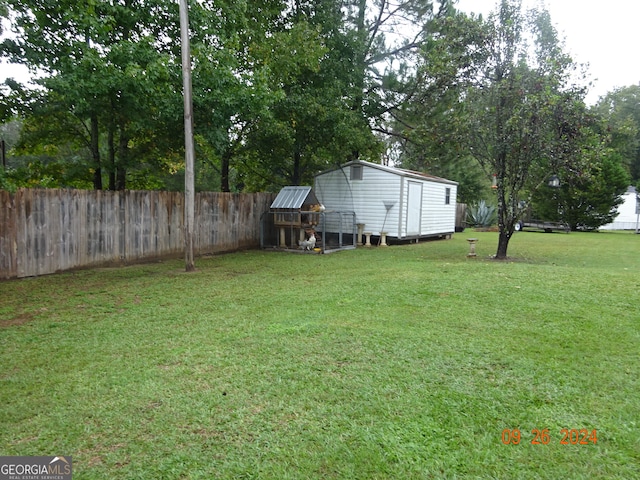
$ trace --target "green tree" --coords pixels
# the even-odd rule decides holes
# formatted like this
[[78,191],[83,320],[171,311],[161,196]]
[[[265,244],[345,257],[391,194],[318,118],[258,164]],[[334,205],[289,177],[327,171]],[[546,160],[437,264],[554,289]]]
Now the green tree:
[[87,159],[89,151],[89,134],[81,128],[82,124],[69,113],[65,105],[61,106],[52,92],[39,92],[31,95],[27,113],[21,124],[22,126],[18,142],[13,147],[8,176],[17,187],[39,187],[43,188],[72,187],[91,188],[93,181],[93,174],[87,167]]
[[556,154],[559,143],[565,141],[558,138],[558,127],[562,122],[566,100],[580,99],[583,94],[582,89],[572,89],[569,80],[575,66],[570,58],[564,53],[547,11],[534,10],[524,14],[519,0],[502,0],[496,12],[489,17],[490,38],[485,44],[486,64],[478,85],[469,91],[465,101],[470,111],[471,153],[483,168],[487,176],[496,175],[499,236],[496,258],[503,259],[507,257],[508,246],[518,220],[523,212],[521,198],[526,191],[533,192],[546,182],[546,178],[559,168],[567,168],[560,162],[569,161],[576,157],[558,158]]
[[[419,58],[420,47],[429,36],[425,26],[434,15],[434,2],[430,0],[403,0],[394,3],[381,0],[352,0],[345,2],[343,10],[346,14],[344,22],[349,53],[347,60],[349,65],[350,107],[375,131],[387,135],[388,131],[386,124],[389,116],[409,100],[413,89],[412,85],[415,80],[415,66]],[[350,153],[349,158],[357,158],[361,153],[356,149]],[[446,0],[440,3],[442,11],[452,3]]]
[[[13,59],[45,72],[45,100],[26,113],[40,118],[31,124],[43,126],[40,142],[65,139],[80,150],[93,177],[95,188],[102,188],[102,182],[111,189],[160,187],[183,188],[178,178],[183,170],[182,145],[182,115],[177,3],[166,0],[110,2],[106,1],[50,2],[43,0],[8,0],[16,19],[16,38],[3,42],[2,51]],[[245,141],[244,135],[248,128],[279,96],[280,86],[272,89],[266,80],[269,66],[254,56],[277,29],[284,28],[284,3],[276,0],[259,0],[244,2],[218,1],[192,2],[190,12],[195,120],[199,165],[198,179],[200,188],[230,190],[231,161]],[[66,112],[65,122],[48,122]],[[299,36],[296,41],[303,43],[307,40]]]
[[353,109],[354,86],[352,56],[354,47],[351,33],[343,31],[343,16],[339,2],[294,2],[285,17],[287,21],[280,25],[256,48],[255,58],[261,68],[266,72],[270,88],[278,97],[270,107],[260,112],[244,131],[245,143],[241,153],[243,163],[240,174],[243,182],[247,188],[273,190],[287,184],[310,183],[314,174],[330,165],[342,163],[351,151],[374,151],[377,144],[361,112]]
[[[274,83],[282,87],[283,97],[270,112],[261,115],[250,132],[252,150],[245,155],[246,178],[252,176],[262,186],[311,181],[309,177],[319,169],[359,157],[378,159],[382,145],[372,137],[371,131],[382,136],[392,133],[387,124],[405,106],[415,100],[417,87],[425,78],[416,74],[422,47],[435,33],[427,27],[434,18],[444,17],[453,10],[451,1],[410,0],[393,3],[381,1],[351,0],[346,2],[294,2],[283,16],[286,20],[282,30],[275,32],[264,45],[272,55],[263,56],[277,68],[272,70]],[[304,51],[294,42],[296,58],[292,58],[291,39],[295,39],[298,29],[310,29]],[[314,43],[328,52],[317,58],[317,65],[306,61],[314,58],[312,48]],[[255,162],[259,158],[270,158],[266,163]]]
[[481,47],[487,39],[486,29],[481,21],[449,8],[444,10],[427,24],[430,37],[421,45],[419,62],[411,94],[406,102],[394,111],[387,133],[391,139],[392,148],[396,153],[395,162],[406,168],[427,172],[458,181],[458,201],[470,203],[476,202],[488,193],[489,188],[481,168],[469,153],[468,142],[468,110],[465,103],[465,93],[481,72],[478,68],[485,62]]
[[[532,193],[532,207],[538,217],[546,220],[566,222],[573,230],[579,229],[592,230],[611,222],[616,214],[616,208],[622,201],[622,195],[626,190],[629,183],[629,176],[617,147],[618,141],[611,132],[607,136],[600,133],[605,130],[601,125],[607,123],[592,109],[588,110],[584,103],[567,96],[564,103],[556,104],[556,127],[554,148],[550,149],[554,171],[560,180],[560,188],[550,188],[544,185]],[[547,163],[544,168],[550,168]]]
[[638,184],[640,180],[640,84],[616,89],[602,97],[594,109],[606,119],[606,126],[603,133],[611,136],[611,147],[617,151],[630,176],[633,183]]
[[[272,0],[253,0],[245,2],[194,3],[191,7],[190,22],[193,33],[192,44],[193,69],[194,113],[198,166],[197,179],[201,183],[198,188],[219,189],[223,191],[239,190],[243,186],[238,177],[238,159],[245,144],[247,130],[281,97],[280,86],[269,83],[269,64],[264,60],[263,54],[272,54],[262,48],[269,42],[273,33],[277,32],[282,21],[280,16],[284,3]],[[212,179],[216,179],[218,185],[206,184],[203,172],[209,172]]]
[[533,207],[538,215],[547,220],[551,221],[566,222],[572,230],[594,230],[614,220],[617,213],[617,208],[622,202],[622,196],[627,189],[629,177],[618,155],[610,149],[607,154],[603,155],[599,162],[591,164],[587,170],[579,175],[568,175],[563,178],[559,189],[544,187],[536,191],[533,200]]
[[[107,173],[110,189],[121,189],[126,187],[127,170],[132,168],[140,158],[153,142],[141,133],[155,131],[149,127],[150,120],[159,117],[154,110],[159,96],[177,90],[158,81],[167,77],[165,71],[170,62],[167,57],[174,47],[167,41],[173,31],[163,24],[167,21],[166,12],[177,10],[161,0],[142,3],[132,0],[126,0],[121,4],[102,1],[52,2],[41,0],[7,0],[15,19],[15,37],[2,42],[2,52],[15,62],[24,63],[32,69],[44,72],[45,78],[40,81],[48,98],[28,113],[41,117],[40,121],[53,136],[65,138],[73,132],[79,134],[76,144],[82,146],[87,157],[87,170],[92,172],[94,188],[103,188],[103,170]],[[66,120],[57,132],[55,123],[46,120],[60,115],[66,110]],[[67,128],[72,120],[78,124],[72,129]],[[47,112],[47,105],[51,105],[55,112]],[[108,158],[104,162],[104,150]]]

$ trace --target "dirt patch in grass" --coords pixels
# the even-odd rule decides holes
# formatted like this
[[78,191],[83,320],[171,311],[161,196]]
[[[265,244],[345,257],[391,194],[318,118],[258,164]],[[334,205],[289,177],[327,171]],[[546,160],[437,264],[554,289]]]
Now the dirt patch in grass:
[[34,319],[35,315],[33,312],[25,312],[8,319],[0,319],[0,328],[8,328],[14,326],[19,326],[27,323]]

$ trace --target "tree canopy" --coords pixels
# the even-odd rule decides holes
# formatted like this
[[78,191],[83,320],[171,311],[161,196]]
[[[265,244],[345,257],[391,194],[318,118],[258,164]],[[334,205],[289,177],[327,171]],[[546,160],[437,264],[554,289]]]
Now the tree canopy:
[[[496,257],[504,258],[516,224],[525,209],[537,201],[539,208],[573,215],[572,225],[590,228],[615,214],[615,205],[626,173],[635,182],[640,178],[640,115],[638,86],[618,89],[591,109],[584,104],[585,88],[574,81],[577,67],[567,54],[546,9],[522,10],[520,0],[499,0],[495,12],[485,19],[456,11],[454,0],[322,0],[207,0],[190,3],[197,189],[232,191],[276,190],[287,184],[308,184],[319,171],[358,157],[378,162],[382,156],[392,163],[459,181],[459,200],[471,203],[495,194],[500,236]],[[183,189],[184,181],[181,80],[178,5],[169,0],[59,0],[2,0],[0,14],[12,17],[11,31],[0,44],[0,55],[42,74],[34,89],[12,82],[2,86],[1,122],[19,118],[20,142],[12,142],[5,184],[110,189],[139,188]],[[564,189],[553,206],[543,205],[541,192],[550,174],[560,176]],[[497,189],[489,189],[490,179],[495,176]],[[590,204],[591,218],[581,216]]]
[[604,128],[600,132],[610,138],[610,146],[617,151],[621,158],[622,163],[631,177],[631,181],[636,185],[640,185],[640,84],[616,89],[600,99],[594,110],[605,120]]
[[[394,133],[400,140],[400,159],[403,164],[423,166],[464,181],[461,190],[466,201],[474,201],[484,192],[478,183],[487,185],[490,178],[495,178],[494,192],[500,236],[495,258],[506,258],[508,245],[520,218],[553,174],[568,182],[577,177],[595,179],[596,173],[605,171],[602,162],[610,162],[613,156],[606,156],[593,121],[589,128],[585,103],[585,87],[573,82],[579,68],[567,54],[546,9],[523,11],[520,0],[500,0],[496,10],[486,19],[469,17],[453,12],[439,26],[438,34],[426,45],[420,73],[431,80],[421,84],[420,101],[403,111],[405,116],[395,118]],[[614,207],[616,187],[606,196]],[[471,158],[480,169],[472,169]]]
[[[235,2],[219,0],[191,3],[191,18],[195,125],[201,188],[239,189],[274,189],[284,184],[307,182],[318,170],[353,157],[375,158],[380,155],[382,145],[371,127],[381,124],[384,113],[402,104],[401,74],[426,36],[422,25],[435,14],[432,1],[408,0],[393,6],[385,1],[342,1],[266,0]],[[176,4],[165,0],[142,2],[137,0],[73,2],[49,2],[41,0],[7,0],[7,7],[15,19],[12,36],[4,40],[0,50],[5,57],[45,74],[33,98],[24,97],[20,112],[25,116],[25,140],[17,152],[45,163],[53,161],[42,156],[40,146],[49,145],[48,151],[59,159],[64,151],[74,151],[79,164],[85,164],[85,175],[75,183],[92,182],[94,188],[156,187],[180,185],[170,177],[182,170],[179,132],[180,110],[180,78]],[[408,25],[416,29],[409,39],[387,41]]]

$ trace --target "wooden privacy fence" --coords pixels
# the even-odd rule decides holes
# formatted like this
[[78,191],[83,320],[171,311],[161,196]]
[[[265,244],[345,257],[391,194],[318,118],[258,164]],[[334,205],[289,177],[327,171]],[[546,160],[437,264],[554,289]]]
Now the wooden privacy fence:
[[[184,194],[176,192],[148,191],[125,191],[121,192],[47,189],[22,189],[13,194],[0,190],[0,278],[15,278],[40,275],[85,266],[132,262],[168,256],[178,256],[184,253]],[[268,209],[275,195],[267,193],[247,194],[215,193],[196,193],[195,202],[194,251],[195,255],[257,247],[260,241],[260,215]]]
[[463,231],[466,227],[466,213],[467,205],[462,203],[456,203],[456,213],[455,228],[457,232]]

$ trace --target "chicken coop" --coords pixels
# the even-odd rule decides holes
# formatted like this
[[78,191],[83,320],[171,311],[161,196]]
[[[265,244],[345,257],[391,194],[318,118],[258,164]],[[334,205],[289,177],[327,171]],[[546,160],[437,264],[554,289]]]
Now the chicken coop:
[[329,253],[333,251],[356,248],[356,229],[355,212],[326,211],[320,203],[310,186],[289,186],[283,188],[278,194],[271,205],[270,210],[261,216],[261,247],[267,249],[274,249],[301,252]]

